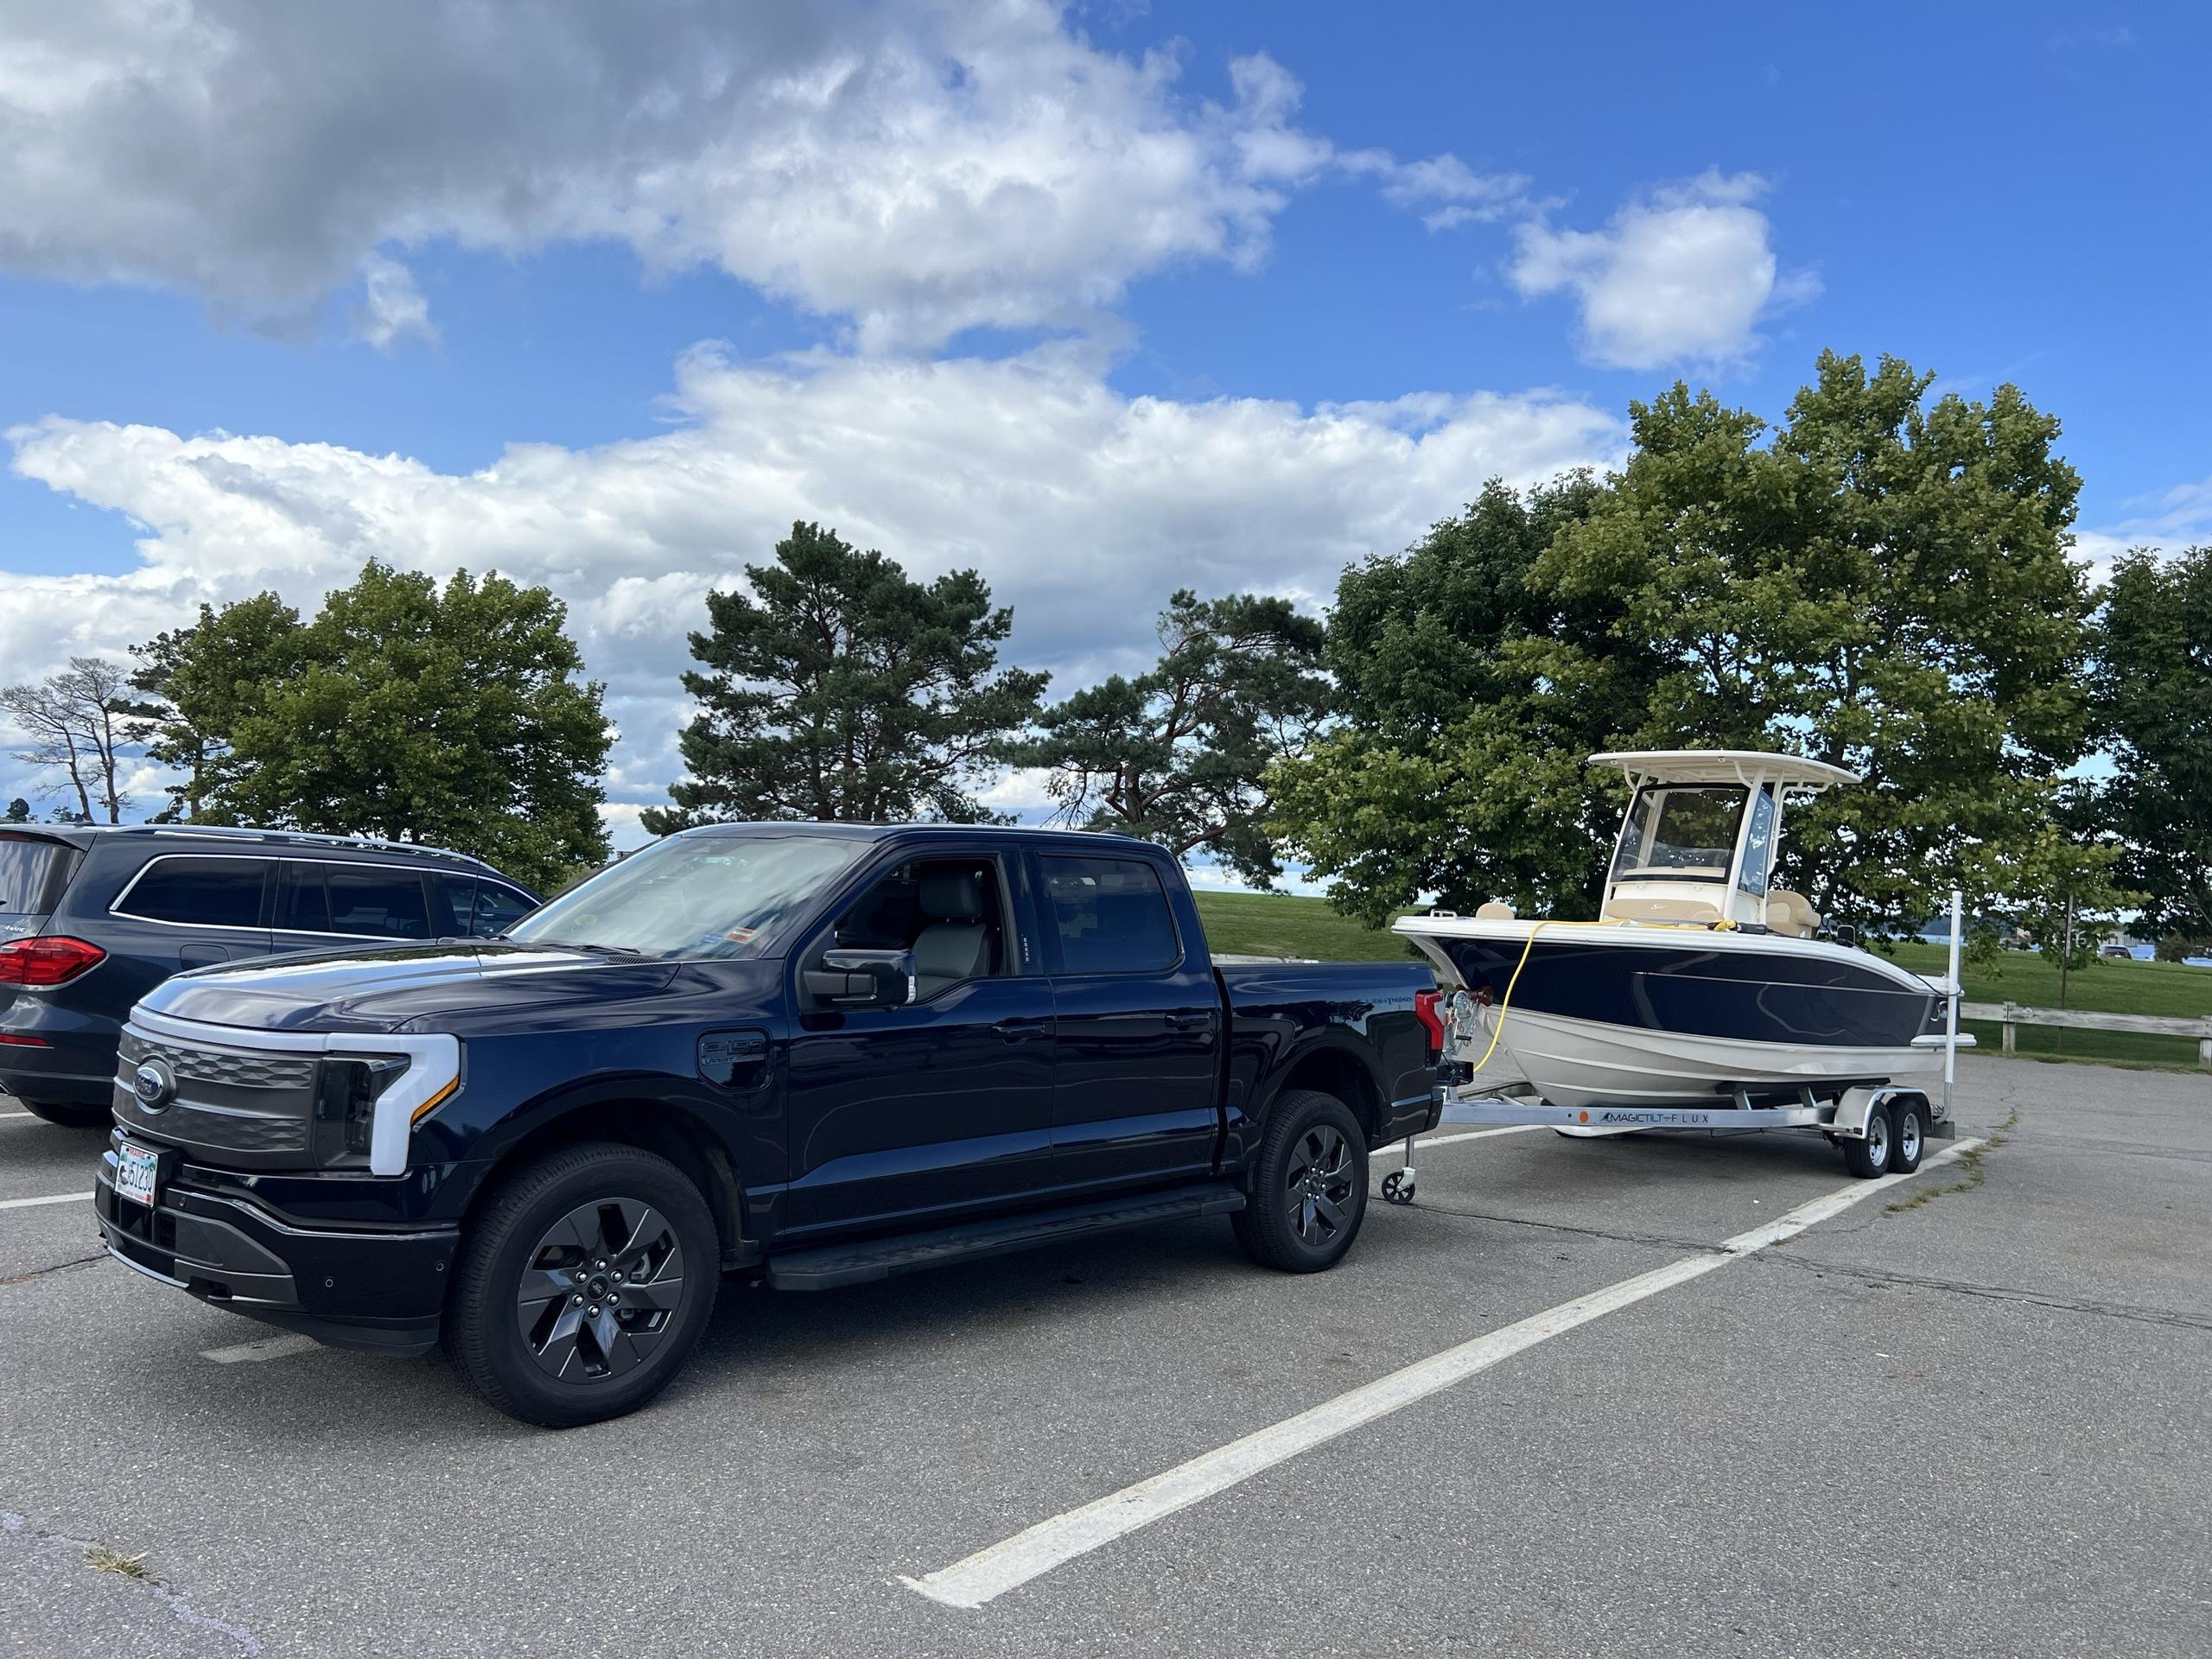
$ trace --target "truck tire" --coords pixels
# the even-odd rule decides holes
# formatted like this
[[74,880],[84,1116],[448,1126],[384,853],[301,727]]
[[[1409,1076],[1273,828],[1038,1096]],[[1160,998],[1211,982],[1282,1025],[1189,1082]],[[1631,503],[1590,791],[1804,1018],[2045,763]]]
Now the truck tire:
[[24,1099],[19,1103],[32,1115],[56,1126],[75,1128],[108,1128],[113,1122],[111,1109],[105,1103],[92,1105],[77,1103],[46,1102]]
[[550,1427],[572,1427],[625,1414],[651,1401],[679,1371],[706,1327],[719,1285],[720,1241],[704,1197],[680,1168],[656,1154],[618,1142],[588,1142],[551,1152],[507,1175],[464,1235],[447,1313],[443,1345],[461,1380],[489,1404],[522,1421]]
[[1916,1096],[1903,1096],[1891,1107],[1893,1132],[1890,1165],[1891,1172],[1905,1175],[1915,1172],[1920,1166],[1925,1147],[1928,1110],[1924,1102]]
[[1308,1273],[1330,1268],[1347,1252],[1361,1225],[1368,1195],[1368,1157],[1364,1135],[1353,1112],[1334,1096],[1313,1090],[1292,1090],[1275,1099],[1256,1159],[1248,1206],[1230,1217],[1236,1238],[1249,1257],[1261,1265],[1288,1272]]
[[1886,1103],[1878,1103],[1869,1114],[1864,1139],[1846,1139],[1841,1141],[1847,1168],[1853,1175],[1862,1178],[1877,1178],[1889,1173],[1896,1138],[1891,1109]]

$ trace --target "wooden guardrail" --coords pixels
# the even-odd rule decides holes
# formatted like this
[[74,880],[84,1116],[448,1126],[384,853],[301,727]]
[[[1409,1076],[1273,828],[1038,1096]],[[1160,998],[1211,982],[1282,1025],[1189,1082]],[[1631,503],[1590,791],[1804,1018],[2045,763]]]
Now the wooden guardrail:
[[2197,1038],[2200,1065],[2212,1069],[2212,1017],[2169,1017],[2029,1007],[2010,1001],[2000,1004],[1961,1003],[1960,1018],[2002,1023],[2002,1052],[2015,1052],[2017,1026],[2024,1024]]

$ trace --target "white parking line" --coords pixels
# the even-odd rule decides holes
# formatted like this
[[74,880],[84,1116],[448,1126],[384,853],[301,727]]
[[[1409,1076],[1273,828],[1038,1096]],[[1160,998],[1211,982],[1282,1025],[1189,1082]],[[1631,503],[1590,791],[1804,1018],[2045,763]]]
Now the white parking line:
[[49,1196],[0,1200],[0,1211],[10,1210],[74,1202],[79,1203],[89,1202],[94,1195],[89,1191]]
[[203,1351],[200,1357],[220,1364],[257,1362],[276,1359],[313,1351],[321,1345],[310,1337],[299,1334],[288,1334]]
[[1539,1124],[1531,1124],[1483,1128],[1442,1135],[1433,1135],[1418,1139],[1415,1143],[1416,1150],[1450,1145],[1475,1139],[1491,1136],[1530,1133],[1550,1126]]
[[[973,1609],[1084,1554],[1232,1487],[1255,1474],[1466,1379],[1534,1345],[1766,1249],[1913,1177],[1895,1175],[1857,1182],[1793,1210],[1774,1222],[1723,1241],[1715,1249],[1677,1260],[1445,1351],[1135,1484],[1037,1524],[936,1573],[899,1580],[918,1593],[948,1605]],[[1974,1137],[1926,1159],[1923,1172],[1944,1164],[1983,1144]]]
[[0,1110],[0,1121],[16,1120],[34,1121],[35,1116],[27,1111],[10,1110]]

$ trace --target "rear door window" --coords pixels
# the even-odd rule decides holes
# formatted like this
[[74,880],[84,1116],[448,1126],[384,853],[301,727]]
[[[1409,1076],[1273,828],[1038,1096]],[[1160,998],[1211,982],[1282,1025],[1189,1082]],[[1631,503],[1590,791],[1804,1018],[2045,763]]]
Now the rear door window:
[[314,863],[296,862],[286,865],[285,880],[280,889],[275,925],[280,930],[324,934],[333,931],[322,868]]
[[433,913],[441,932],[452,937],[491,938],[505,934],[513,925],[537,906],[527,896],[505,884],[486,878],[467,874],[438,873],[431,876],[435,902]]
[[77,857],[74,849],[64,844],[35,837],[0,835],[0,914],[18,915],[44,914],[54,906]]
[[216,928],[258,928],[261,925],[263,890],[270,861],[258,859],[165,855],[149,863],[113,907],[118,914],[168,924]]
[[1058,936],[1064,974],[1121,974],[1166,971],[1181,957],[1168,901],[1159,876],[1149,863],[1138,860],[1046,856],[1040,860],[1047,899]]
[[332,931],[382,939],[424,939],[432,937],[423,877],[416,869],[333,864],[325,869]]

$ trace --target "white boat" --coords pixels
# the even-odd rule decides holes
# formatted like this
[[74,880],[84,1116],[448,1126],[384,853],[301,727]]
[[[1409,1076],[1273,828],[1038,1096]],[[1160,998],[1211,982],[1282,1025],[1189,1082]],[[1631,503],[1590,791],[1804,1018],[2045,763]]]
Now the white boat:
[[1803,898],[1770,884],[1784,809],[1827,788],[1859,782],[1856,774],[1821,762],[1759,752],[1686,750],[1596,754],[1590,763],[1622,767],[1632,788],[1596,922],[1519,918],[1505,905],[1486,904],[1471,918],[1439,910],[1394,924],[1464,990],[1450,1055],[1481,1070],[1485,1083],[1509,1067],[1557,1108],[1762,1105],[1839,1100],[1847,1090],[1932,1077],[1944,1066],[1945,988],[1845,939],[1818,938],[1823,920]]

